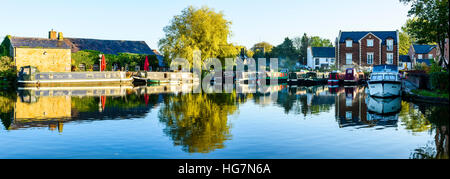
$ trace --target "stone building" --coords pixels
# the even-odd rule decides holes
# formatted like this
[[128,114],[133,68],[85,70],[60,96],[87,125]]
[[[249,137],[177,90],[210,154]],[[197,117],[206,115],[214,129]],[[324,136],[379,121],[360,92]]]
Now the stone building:
[[71,72],[71,48],[63,40],[62,33],[59,33],[59,36],[56,36],[56,32],[52,30],[49,33],[49,38],[39,38],[21,37],[17,37],[13,36],[9,37],[10,43],[10,55],[13,59],[18,71],[23,66],[35,66],[39,71],[50,72]]
[[10,41],[10,45],[9,49],[10,55],[13,59],[17,70],[24,66],[35,66],[40,72],[70,72],[72,65],[71,55],[81,50],[93,50],[98,51],[103,54],[111,54],[116,55],[119,53],[129,53],[147,55],[156,55],[159,64],[163,64],[163,56],[153,50],[143,41],[115,40],[105,40],[81,38],[64,38],[62,32],[57,33],[56,31],[50,30],[48,38],[20,37],[10,36],[6,39]]

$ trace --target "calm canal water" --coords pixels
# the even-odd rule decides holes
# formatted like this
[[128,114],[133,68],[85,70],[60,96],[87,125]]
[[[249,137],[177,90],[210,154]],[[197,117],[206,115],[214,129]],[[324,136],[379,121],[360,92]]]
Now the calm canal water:
[[2,124],[0,131],[0,158],[250,158],[254,159],[265,158],[437,158],[448,158],[448,140],[449,118],[448,106],[438,106],[406,102],[400,98],[383,100],[369,97],[365,92],[365,86],[330,88],[322,86],[290,88],[284,85],[273,86],[265,93],[191,94],[189,86],[112,87],[80,88],[54,88],[26,89],[10,92],[0,91],[0,116]]

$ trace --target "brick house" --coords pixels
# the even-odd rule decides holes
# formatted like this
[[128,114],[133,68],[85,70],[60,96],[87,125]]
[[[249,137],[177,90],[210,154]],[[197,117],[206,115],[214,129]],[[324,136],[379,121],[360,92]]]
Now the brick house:
[[370,71],[374,65],[389,64],[398,65],[399,54],[398,43],[399,45],[398,30],[396,31],[340,31],[335,43],[336,47],[336,59],[337,65],[340,69],[351,68],[355,68],[361,71]]
[[424,64],[430,65],[431,64],[430,59],[433,59],[437,57],[437,46],[435,45],[426,45],[412,44],[409,49],[408,54],[412,62],[413,67],[414,66],[417,64],[426,63]]

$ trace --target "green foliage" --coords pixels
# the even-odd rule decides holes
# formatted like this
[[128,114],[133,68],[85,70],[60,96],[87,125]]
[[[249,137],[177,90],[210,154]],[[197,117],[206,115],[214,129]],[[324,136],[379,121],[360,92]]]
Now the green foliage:
[[329,39],[321,38],[318,36],[311,36],[313,37],[309,37],[309,41],[310,41],[309,43],[311,47],[333,47],[333,45]]
[[0,57],[3,56],[10,56],[10,35],[7,35],[4,39],[0,45]]
[[75,69],[75,71],[79,71],[78,67],[79,67],[80,64],[85,64],[86,70],[88,71],[92,71],[94,63],[95,64],[99,64],[99,56],[100,52],[99,51],[89,50],[82,50],[71,54],[72,65]]
[[449,77],[449,72],[431,72],[430,75],[431,88],[434,90],[439,90],[445,92],[447,92],[447,98],[448,96],[449,85],[448,81]]
[[17,77],[17,71],[15,65],[14,67],[14,62],[11,57],[5,56],[0,56],[0,80],[13,81],[15,81]]
[[158,43],[160,50],[168,61],[177,58],[184,58],[192,64],[193,62],[193,54],[194,50],[201,50],[201,58],[203,61],[208,58],[226,58],[228,57],[235,58],[239,51],[235,48],[233,44],[228,43],[228,39],[231,34],[230,28],[231,22],[225,19],[222,12],[218,13],[211,9],[205,6],[199,9],[190,6],[183,10],[180,15],[175,16],[171,21],[171,24],[164,28],[165,36]]
[[[433,43],[437,43],[441,51],[441,54],[444,54],[445,39],[449,37],[449,5],[448,0],[399,0],[406,4],[411,4],[411,8],[408,13],[408,16],[413,17],[413,18],[407,21],[406,28],[406,32],[412,36],[413,38],[417,39],[417,43],[424,44]],[[448,65],[445,61],[443,56],[440,57],[439,64],[443,64]]]
[[407,55],[410,47],[411,45],[411,39],[407,32],[402,32],[404,31],[400,32],[399,33],[399,41],[400,39],[399,46],[399,55]]
[[[412,91],[412,92],[418,95],[423,96],[433,97],[440,98],[449,98],[448,90],[447,92],[438,90],[433,91],[425,90],[421,90],[415,89],[413,90]],[[448,89],[448,84],[447,87]]]

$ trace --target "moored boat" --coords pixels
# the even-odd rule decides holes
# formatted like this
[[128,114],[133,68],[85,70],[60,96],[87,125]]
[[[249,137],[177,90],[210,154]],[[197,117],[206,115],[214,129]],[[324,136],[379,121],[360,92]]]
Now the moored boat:
[[398,74],[398,67],[395,65],[376,65],[378,66],[374,66],[368,82],[369,94],[370,96],[379,97],[393,97],[400,96],[401,94],[401,80]]
[[331,87],[339,87],[340,83],[342,82],[340,78],[340,74],[338,72],[334,71],[329,74],[328,82],[328,86]]
[[131,77],[131,73],[123,72],[114,72],[109,71],[99,72],[39,72],[37,68],[32,66],[25,66],[20,69],[18,76],[18,81],[19,86],[23,86],[27,87],[32,86],[69,86],[73,85],[80,86],[111,85],[111,84],[120,85],[131,85],[134,79]]

